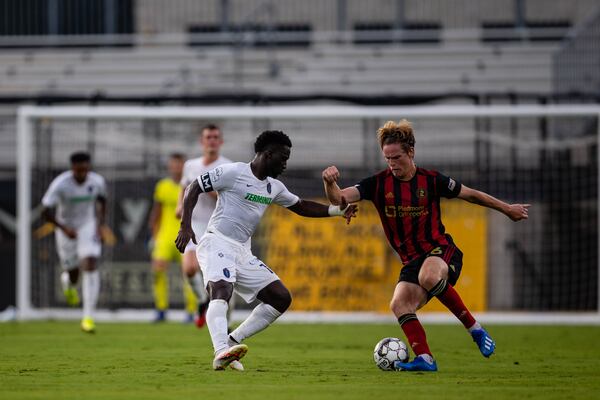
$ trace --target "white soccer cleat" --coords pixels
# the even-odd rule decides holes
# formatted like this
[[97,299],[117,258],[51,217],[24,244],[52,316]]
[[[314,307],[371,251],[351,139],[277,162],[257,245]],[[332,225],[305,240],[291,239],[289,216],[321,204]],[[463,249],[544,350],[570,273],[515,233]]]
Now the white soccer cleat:
[[242,363],[240,361],[236,360],[233,360],[229,365],[230,368],[236,371],[244,371],[244,367]]
[[[223,370],[227,368],[234,361],[238,361],[245,356],[248,350],[247,345],[243,344],[238,344],[227,349],[218,354],[213,361],[213,370]],[[243,371],[243,365],[242,368]]]

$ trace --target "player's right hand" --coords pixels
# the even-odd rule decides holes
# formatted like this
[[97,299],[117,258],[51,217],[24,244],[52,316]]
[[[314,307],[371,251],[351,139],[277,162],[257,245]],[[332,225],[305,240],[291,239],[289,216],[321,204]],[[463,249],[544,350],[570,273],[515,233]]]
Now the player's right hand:
[[326,183],[331,184],[337,182],[340,176],[340,174],[336,166],[331,166],[322,171],[322,177],[323,179]]
[[347,224],[350,224],[351,220],[356,217],[356,213],[358,212],[358,206],[354,204],[348,204],[348,203],[344,196],[341,196],[341,198],[340,209],[343,210],[344,214],[343,216],[346,221]]
[[528,219],[528,209],[530,206],[530,204],[510,204],[508,210],[505,214],[513,221],[519,221],[524,219]]
[[61,228],[63,232],[68,238],[72,239],[76,239],[77,235],[77,233],[75,229],[68,227],[65,226]]
[[191,227],[184,227],[182,226],[179,231],[177,237],[175,241],[176,246],[180,253],[184,254],[186,246],[191,239],[194,244],[197,244],[196,238],[194,233]]

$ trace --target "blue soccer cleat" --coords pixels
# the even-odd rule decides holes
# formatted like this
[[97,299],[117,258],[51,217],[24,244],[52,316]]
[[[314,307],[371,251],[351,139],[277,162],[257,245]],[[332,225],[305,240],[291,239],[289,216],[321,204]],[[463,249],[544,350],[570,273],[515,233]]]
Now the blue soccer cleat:
[[485,329],[481,328],[482,329],[476,329],[471,332],[471,337],[472,335],[473,340],[478,346],[481,353],[484,357],[489,358],[494,352],[496,345],[494,341]]
[[398,371],[414,371],[433,372],[437,372],[437,365],[434,359],[431,363],[426,361],[423,357],[417,356],[410,362],[402,362],[398,361],[394,362],[394,369]]

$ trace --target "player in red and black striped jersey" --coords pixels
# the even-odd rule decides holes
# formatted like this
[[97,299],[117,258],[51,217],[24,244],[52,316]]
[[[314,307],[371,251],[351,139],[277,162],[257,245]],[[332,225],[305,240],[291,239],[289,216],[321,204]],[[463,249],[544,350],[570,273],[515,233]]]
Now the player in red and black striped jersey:
[[404,265],[390,305],[402,328],[416,356],[414,360],[406,363],[396,362],[395,367],[400,370],[421,371],[436,371],[437,367],[427,343],[425,332],[415,313],[433,297],[437,297],[463,324],[468,329],[483,355],[488,358],[494,351],[496,345],[487,332],[473,317],[454,288],[462,267],[462,253],[445,230],[441,217],[440,199],[457,197],[472,203],[495,209],[505,214],[515,222],[528,217],[528,204],[508,204],[480,191],[469,188],[461,183],[438,172],[417,167],[414,161],[415,149],[415,140],[411,124],[406,119],[396,123],[391,120],[378,130],[378,140],[389,168],[361,181],[357,185],[341,190],[337,184],[340,174],[335,165],[325,169],[322,174],[328,199],[333,204],[339,204],[343,196],[349,203],[367,199],[373,202],[378,212],[389,243],[400,256]]

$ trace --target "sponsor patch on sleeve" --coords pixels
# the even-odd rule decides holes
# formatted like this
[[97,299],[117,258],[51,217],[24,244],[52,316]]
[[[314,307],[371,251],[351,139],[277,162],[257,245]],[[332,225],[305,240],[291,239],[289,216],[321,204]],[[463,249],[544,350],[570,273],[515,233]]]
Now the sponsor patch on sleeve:
[[214,182],[216,182],[220,179],[223,174],[223,169],[222,167],[218,167],[214,170],[214,174],[213,178]]

